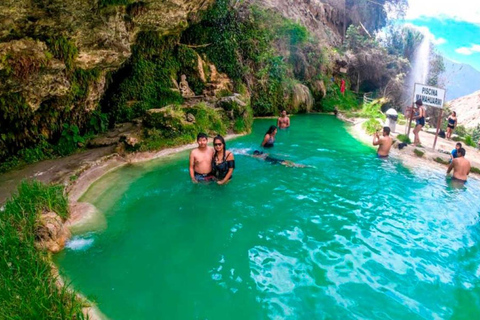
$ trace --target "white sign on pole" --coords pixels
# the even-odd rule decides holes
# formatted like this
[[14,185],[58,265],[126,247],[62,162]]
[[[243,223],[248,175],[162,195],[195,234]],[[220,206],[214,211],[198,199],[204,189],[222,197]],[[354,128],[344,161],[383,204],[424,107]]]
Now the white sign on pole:
[[414,102],[420,99],[424,105],[425,105],[437,108],[443,108],[445,97],[446,90],[444,89],[429,86],[417,83],[415,83],[414,90]]

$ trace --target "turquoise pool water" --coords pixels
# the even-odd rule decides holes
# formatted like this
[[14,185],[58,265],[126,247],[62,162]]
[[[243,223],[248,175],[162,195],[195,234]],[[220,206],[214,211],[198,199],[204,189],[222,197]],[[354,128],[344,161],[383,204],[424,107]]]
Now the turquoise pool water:
[[462,190],[449,187],[443,171],[405,168],[396,160],[381,161],[375,158],[375,151],[352,138],[342,123],[330,115],[293,116],[291,129],[278,132],[277,142],[271,153],[294,162],[315,166],[315,168],[289,168],[239,154],[250,152],[257,148],[267,128],[275,120],[255,120],[252,134],[226,143],[236,154],[236,167],[233,180],[227,186],[191,184],[188,175],[188,152],[145,164],[124,167],[104,177],[89,190],[82,200],[93,203],[106,216],[107,228],[75,236],[66,250],[55,256],[55,261],[74,287],[96,303],[102,312],[111,319],[473,319],[480,315],[480,183],[472,178]]

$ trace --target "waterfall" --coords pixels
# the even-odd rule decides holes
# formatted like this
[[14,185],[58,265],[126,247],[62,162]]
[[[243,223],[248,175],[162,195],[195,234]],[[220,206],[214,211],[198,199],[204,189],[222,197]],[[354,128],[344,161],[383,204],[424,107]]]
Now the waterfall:
[[415,83],[426,84],[428,79],[429,69],[430,47],[430,35],[427,33],[423,33],[423,38],[420,44],[416,49],[413,55],[411,63],[411,69],[405,81],[404,101],[407,106],[412,104],[414,85]]

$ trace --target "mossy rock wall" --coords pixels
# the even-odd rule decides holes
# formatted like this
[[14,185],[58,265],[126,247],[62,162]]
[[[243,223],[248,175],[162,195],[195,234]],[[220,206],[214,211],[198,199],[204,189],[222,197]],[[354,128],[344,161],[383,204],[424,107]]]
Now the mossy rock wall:
[[[187,20],[194,21],[194,15],[200,10],[208,9],[214,0],[201,1],[177,0],[154,0],[146,2],[131,0],[89,0],[83,1],[67,0],[32,1],[28,0],[0,0],[0,80],[0,113],[6,115],[0,118],[0,163],[28,149],[43,148],[32,152],[40,154],[37,160],[56,154],[55,147],[61,137],[64,124],[77,127],[80,135],[95,133],[91,128],[91,123],[104,118],[98,115],[98,104],[108,84],[118,81],[109,79],[107,75],[118,75],[117,70],[131,57],[138,34],[145,30],[161,35],[168,34],[178,34],[188,26]],[[158,81],[158,71],[156,76],[150,76],[160,84],[154,86],[148,81],[137,81],[136,91],[148,91],[148,100],[130,104],[128,93],[118,99],[121,111],[114,110],[109,117],[111,126],[115,120],[130,119],[148,109],[174,102],[183,102],[180,95],[165,89],[171,87],[167,76]],[[148,58],[138,62],[132,73],[149,70]],[[191,52],[186,49],[182,59],[191,63]],[[197,91],[201,91],[201,84],[196,83],[199,87]],[[130,96],[136,96],[129,91]]]

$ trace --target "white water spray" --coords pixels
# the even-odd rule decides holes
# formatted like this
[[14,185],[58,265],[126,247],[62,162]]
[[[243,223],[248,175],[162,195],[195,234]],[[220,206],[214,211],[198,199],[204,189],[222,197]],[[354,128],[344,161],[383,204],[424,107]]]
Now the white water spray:
[[430,45],[431,41],[429,33],[423,33],[423,38],[420,44],[414,52],[412,61],[411,65],[411,69],[406,79],[405,84],[405,90],[404,95],[406,104],[410,106],[413,102],[413,92],[415,83],[426,84],[428,79],[429,69],[430,49]]

